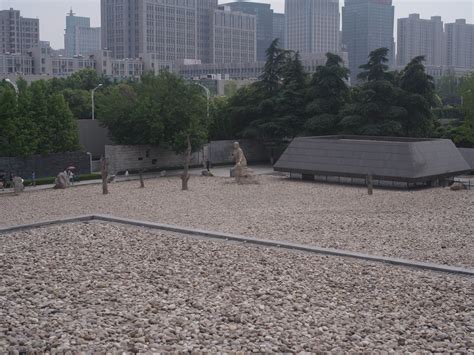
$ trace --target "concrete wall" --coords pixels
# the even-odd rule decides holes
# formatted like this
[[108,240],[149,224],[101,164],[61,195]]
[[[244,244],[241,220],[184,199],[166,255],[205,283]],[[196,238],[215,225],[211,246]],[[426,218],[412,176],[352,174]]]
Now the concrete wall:
[[32,177],[32,173],[35,172],[37,178],[57,176],[58,172],[64,171],[67,167],[72,166],[76,167],[76,174],[87,174],[91,172],[91,162],[90,157],[87,153],[81,152],[67,152],[65,153],[58,153],[45,156],[41,156],[37,155],[26,158],[16,157],[0,157],[0,172],[9,176],[10,173],[20,176],[25,179],[29,179]]
[[100,126],[99,121],[95,120],[78,120],[79,131],[79,135],[80,143],[84,150],[91,153],[94,159],[100,159],[101,156],[105,154],[105,146],[112,144],[112,142],[108,134],[108,129],[104,128]]
[[458,148],[464,158],[467,162],[471,168],[472,171],[474,171],[474,148]]
[[[159,147],[147,145],[134,146],[118,145],[107,145],[105,148],[105,154],[109,162],[109,172],[112,174],[116,174],[120,172],[129,171],[160,169],[178,167],[182,166],[183,162],[183,157],[166,150]],[[202,163],[202,157],[198,157],[203,153],[193,153],[191,161],[191,165],[198,165]]]
[[[153,170],[176,168],[182,167],[183,163],[183,157],[172,152],[159,147],[146,145],[140,146],[107,145],[105,148],[105,154],[109,161],[109,170],[111,174],[115,174],[126,171]],[[192,154],[191,166],[204,166],[209,156],[212,164],[224,164],[233,162],[232,152],[233,150],[232,145],[234,141],[214,141],[204,147],[202,151]],[[242,140],[240,142],[249,162],[258,162],[269,161],[269,157],[262,143],[250,140]]]

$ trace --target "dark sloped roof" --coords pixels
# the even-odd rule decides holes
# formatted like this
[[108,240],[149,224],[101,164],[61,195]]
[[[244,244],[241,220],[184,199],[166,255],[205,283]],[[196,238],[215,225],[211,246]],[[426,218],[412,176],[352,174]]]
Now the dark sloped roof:
[[474,148],[458,148],[460,152],[466,161],[470,166],[471,170],[474,171]]
[[407,181],[413,181],[426,180],[431,177],[452,176],[468,171],[470,167],[451,140],[437,139],[426,139],[350,136],[325,136],[323,137],[304,137],[294,139],[274,167],[275,171],[280,171],[307,174],[364,177],[370,174],[379,179]]

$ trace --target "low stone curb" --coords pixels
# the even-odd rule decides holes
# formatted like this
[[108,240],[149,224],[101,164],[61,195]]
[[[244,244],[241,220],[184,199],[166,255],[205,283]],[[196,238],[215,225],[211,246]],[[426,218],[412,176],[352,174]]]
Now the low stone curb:
[[90,221],[94,219],[94,215],[85,215],[81,216],[62,218],[54,220],[51,220],[20,225],[6,227],[4,228],[0,228],[0,235],[10,233],[27,230],[39,228],[48,226],[64,224],[70,223],[85,222]]
[[439,272],[457,274],[461,275],[474,276],[474,269],[444,265],[426,262],[422,262],[398,258],[371,255],[367,254],[337,249],[324,248],[313,246],[297,244],[288,242],[253,238],[237,235],[176,226],[117,217],[106,215],[85,215],[76,217],[66,218],[48,221],[2,228],[0,228],[0,234],[4,234],[54,225],[79,222],[96,221],[108,222],[159,230],[200,237],[245,243],[270,247],[301,251],[324,255],[344,257],[367,261],[421,269]]

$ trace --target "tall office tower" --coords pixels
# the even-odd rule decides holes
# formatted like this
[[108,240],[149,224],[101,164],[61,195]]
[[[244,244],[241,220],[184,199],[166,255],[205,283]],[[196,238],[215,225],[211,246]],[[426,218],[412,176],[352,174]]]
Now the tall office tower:
[[247,14],[255,15],[257,19],[257,61],[264,61],[266,58],[266,51],[273,40],[273,11],[271,8],[270,4],[257,3],[238,0],[240,1],[224,4],[229,7],[233,11],[240,11]]
[[37,46],[39,42],[39,19],[24,18],[20,15],[20,11],[12,9],[8,10],[4,10],[0,11],[0,53],[23,54],[27,54],[30,48]]
[[410,14],[408,18],[398,18],[397,56],[397,65],[401,66],[405,66],[415,57],[422,55],[426,58],[426,65],[440,66],[445,64],[445,39],[443,23],[440,16],[435,16],[430,19],[420,19],[420,14]]
[[336,53],[340,50],[339,39],[340,16],[339,9],[339,0],[286,0],[285,5],[286,27],[286,41],[287,49],[299,51],[302,55],[332,52]]
[[342,10],[342,28],[343,36],[342,41],[344,46],[348,52],[349,68],[351,71],[351,78],[352,82],[356,81],[357,76],[360,71],[359,66],[368,62],[368,54],[373,50],[384,47],[389,49],[389,65],[394,65],[394,52],[395,48],[394,39],[394,7],[391,0],[345,0],[345,4]]
[[274,13],[273,16],[273,34],[272,38],[275,39],[279,39],[279,43],[281,48],[286,48],[286,44],[285,43],[286,39],[285,32],[285,14],[278,13]]
[[92,28],[90,25],[90,18],[75,16],[72,9],[66,18],[65,41],[65,54],[69,57],[80,55],[89,55],[94,53],[101,49],[101,28]]
[[233,11],[227,6],[219,6],[218,10],[214,10],[212,22],[211,46],[212,50],[212,63],[244,63],[255,62],[257,59],[257,50],[256,41],[257,33],[256,16],[241,12]]
[[172,61],[186,59],[201,59],[209,62],[210,44],[209,36],[211,31],[210,24],[213,11],[217,6],[217,0],[101,0],[102,34],[102,46],[112,52],[112,56],[116,58],[137,58],[144,54],[153,53],[157,54],[157,60]]
[[138,7],[140,0],[101,0],[101,27],[102,47],[111,51],[113,57],[120,59],[127,58],[134,58],[139,56],[139,41],[138,30],[139,26],[138,19]]
[[458,68],[474,69],[474,24],[467,24],[465,19],[457,19],[454,23],[450,23],[445,25],[447,41],[447,65]]
[[211,27],[213,11],[218,8],[218,0],[196,0],[197,12],[198,19],[197,22],[197,32],[198,36],[197,41],[197,59],[201,60],[202,63],[212,63],[211,54],[211,46],[210,35],[212,31],[212,25]]

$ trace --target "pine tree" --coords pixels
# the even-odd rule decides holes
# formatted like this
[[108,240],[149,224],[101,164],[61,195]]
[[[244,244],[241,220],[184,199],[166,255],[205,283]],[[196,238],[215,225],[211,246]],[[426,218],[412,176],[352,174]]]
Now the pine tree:
[[366,80],[361,86],[352,90],[352,102],[345,105],[341,113],[342,118],[340,125],[344,133],[367,135],[398,136],[403,135],[402,122],[403,118],[407,115],[407,110],[399,103],[403,92],[396,83],[395,76],[388,72],[387,59],[388,49],[384,48],[380,48],[370,53],[368,63],[361,66],[364,71],[359,75],[359,79]]
[[400,87],[404,92],[401,98],[401,105],[406,109],[407,113],[402,122],[404,135],[409,136],[431,136],[434,126],[434,119],[431,108],[438,104],[435,92],[435,87],[432,76],[427,75],[423,63],[425,60],[424,56],[419,56],[412,59],[400,74]]
[[343,66],[343,58],[328,52],[326,64],[317,68],[310,82],[307,96],[306,113],[307,119],[305,125],[305,132],[308,134],[322,135],[335,134],[339,132],[339,115],[341,108],[350,100],[350,90],[348,86],[349,70]]
[[266,52],[266,62],[264,67],[263,72],[259,79],[260,79],[260,87],[264,90],[270,95],[278,90],[281,84],[285,63],[287,58],[288,52],[284,50],[279,47],[279,40],[275,39],[270,45]]

